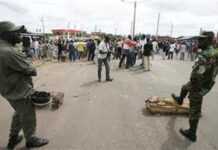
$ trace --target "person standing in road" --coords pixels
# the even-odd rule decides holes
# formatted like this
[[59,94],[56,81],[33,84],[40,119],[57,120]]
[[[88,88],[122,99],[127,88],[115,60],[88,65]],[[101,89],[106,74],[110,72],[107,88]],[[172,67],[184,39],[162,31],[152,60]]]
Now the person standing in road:
[[218,53],[212,46],[214,37],[214,33],[212,32],[203,32],[199,39],[199,46],[202,50],[202,51],[198,56],[198,58],[195,63],[191,74],[190,81],[182,87],[181,92],[179,97],[174,94],[171,95],[177,104],[182,105],[185,98],[188,95],[190,102],[190,109],[189,120],[190,128],[186,130],[180,129],[180,133],[194,143],[197,139],[197,129],[201,112],[203,97],[211,90],[215,83],[215,79],[218,73]]
[[70,40],[69,45],[68,43],[69,54],[69,58],[70,62],[75,62],[76,60],[76,50],[75,49],[73,40]]
[[33,88],[32,76],[36,76],[37,74],[35,69],[25,61],[25,57],[17,52],[14,46],[22,41],[20,34],[27,32],[24,26],[16,27],[12,22],[3,21],[5,22],[0,22],[0,93],[9,103],[15,111],[12,121],[11,126],[8,145],[7,146],[8,149],[14,149],[22,140],[24,136],[18,135],[22,129],[26,140],[26,147],[29,148],[40,147],[46,145],[49,141],[46,139],[39,138],[34,136],[36,128],[36,114],[34,105],[30,97],[36,92]]
[[174,42],[173,41],[170,45],[170,49],[168,55],[168,60],[173,60],[173,58],[176,46]]
[[97,51],[98,57],[98,81],[101,82],[101,75],[102,69],[102,65],[104,62],[106,73],[106,81],[109,81],[110,82],[114,80],[110,77],[110,68],[109,63],[107,57],[108,54],[110,50],[108,49],[110,48],[109,43],[109,37],[105,36],[104,38],[99,45],[97,50],[98,52]]
[[117,43],[117,57],[115,58],[119,59],[117,58],[121,59],[121,54],[123,47],[123,42],[121,38]]
[[165,41],[164,48],[165,56],[167,57],[170,49],[170,45],[168,41]]
[[163,41],[161,41],[158,43],[159,51],[159,52],[162,58],[162,60],[165,60],[165,54],[164,49],[164,45]]
[[[127,37],[124,41],[124,50],[127,58],[126,63],[126,69],[129,69],[127,68],[132,67],[132,57],[134,54],[134,48],[135,48],[137,44],[134,40],[133,42],[131,35],[129,35],[128,38]],[[120,61],[119,67],[121,67],[122,63],[123,59],[124,61],[125,56],[124,54],[124,58],[123,56]]]
[[176,44],[175,52],[176,56],[177,61],[178,59],[179,54],[181,47],[181,45],[179,41],[177,41]]
[[194,41],[193,44],[193,50],[192,48],[193,54],[193,61],[196,59],[198,50],[198,45],[196,41]]
[[89,40],[87,44],[88,54],[88,61],[93,61],[94,59],[96,46],[94,40],[90,39],[92,40]]
[[61,62],[61,58],[63,54],[64,46],[63,41],[60,39],[59,39],[57,44],[58,50],[58,62]]
[[144,57],[144,67],[145,71],[150,71],[150,56],[152,55],[152,51],[153,49],[152,44],[148,38],[147,41],[145,45],[144,46],[144,53],[143,51]]
[[154,56],[157,52],[158,54],[158,48],[159,50],[158,43],[156,40],[157,39],[153,40],[152,44],[153,50],[151,55],[152,57],[152,61],[154,58]]
[[123,39],[123,45],[122,54],[119,64],[119,68],[121,68],[123,63],[123,60],[124,62],[126,58],[126,69],[130,68],[129,67],[129,61],[128,63],[129,59],[128,61],[129,51],[130,48],[126,41],[129,41],[131,38],[131,36],[128,36],[128,39]]
[[147,42],[145,35],[142,35],[140,42],[140,52],[142,59],[141,67],[142,66],[144,69],[144,59],[143,54],[144,50],[144,46]]
[[181,45],[180,54],[180,60],[184,61],[185,60],[185,56],[187,49],[187,47],[184,41]]
[[33,44],[32,42],[33,46],[31,47],[33,47],[35,58],[38,59],[40,58],[40,50],[39,45],[40,47],[39,42],[37,39],[33,39]]

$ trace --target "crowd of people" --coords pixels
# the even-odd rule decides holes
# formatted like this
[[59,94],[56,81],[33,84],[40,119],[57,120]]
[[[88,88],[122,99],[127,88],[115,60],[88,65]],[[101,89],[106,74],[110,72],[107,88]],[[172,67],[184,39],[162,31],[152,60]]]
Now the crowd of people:
[[[160,55],[163,60],[179,60],[183,61],[187,60],[194,61],[196,57],[199,52],[198,44],[197,40],[184,40],[160,39],[148,37],[144,35],[138,36],[134,38],[130,36],[124,37],[109,38],[109,51],[107,57],[109,60],[113,59],[120,60],[118,67],[121,68],[125,63],[125,68],[127,69],[135,65],[137,59],[142,59],[141,66],[150,71],[150,56],[153,60],[155,55]],[[35,38],[31,40],[24,36],[23,41],[23,49],[27,56],[32,58],[33,60],[42,59],[56,59],[60,62],[68,60],[72,62],[83,59],[87,59],[87,61],[94,61],[98,54],[96,53],[102,38],[96,39],[91,39],[93,38],[82,40],[66,39],[60,38],[56,40],[42,40]]]
[[145,71],[151,71],[151,60],[149,59],[154,59],[156,55],[159,55],[159,60],[160,58],[164,61],[167,60],[194,61],[197,57],[201,50],[198,46],[198,42],[195,38],[183,39],[174,39],[172,38],[164,39],[142,35],[134,37],[130,35],[126,37],[113,37],[106,35],[102,35],[97,38],[71,39],[65,39],[61,37],[55,40],[41,40],[33,37],[33,40],[29,40],[24,37],[23,40],[23,50],[28,57],[32,58],[33,61],[41,59],[50,60],[55,60],[55,59],[59,62],[64,62],[68,61],[72,63],[80,60],[94,62],[98,67],[98,81],[101,82],[102,63],[105,65],[106,75],[106,81],[111,81],[113,80],[110,75],[110,67],[109,62],[112,60],[117,60],[119,69],[123,68],[128,69],[134,66],[138,66]]
[[87,50],[90,50],[89,56],[89,60],[93,60],[94,58],[95,44],[93,44],[93,40],[84,41],[80,40],[81,41],[66,40],[62,38],[55,40],[43,40],[39,38],[35,38],[31,39],[28,37],[24,37],[23,40],[23,52],[25,52],[26,56],[33,59],[33,60],[50,59],[56,59],[60,62],[65,61],[67,57],[71,61],[75,61],[85,57],[86,53],[87,55]]

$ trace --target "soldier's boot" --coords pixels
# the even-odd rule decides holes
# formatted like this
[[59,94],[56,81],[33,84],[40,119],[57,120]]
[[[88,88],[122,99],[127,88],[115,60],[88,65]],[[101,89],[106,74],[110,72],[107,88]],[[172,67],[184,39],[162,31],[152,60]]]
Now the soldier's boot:
[[12,150],[23,140],[23,136],[19,135],[15,136],[11,136],[9,139],[9,143],[8,141],[7,148],[8,150]]
[[190,129],[184,130],[185,129],[180,129],[180,133],[185,137],[191,141],[194,142],[196,142],[197,138],[196,135],[191,132]]
[[26,143],[26,147],[29,148],[35,148],[44,146],[48,144],[49,142],[49,140],[47,139],[40,138],[33,136],[35,137],[31,137]]
[[172,94],[171,95],[173,99],[177,104],[182,105],[183,101],[180,96],[176,96],[174,93]]
[[174,93],[172,94],[171,95],[174,100],[177,104],[182,105],[185,97],[187,96],[188,91],[183,87],[181,90],[180,96],[176,96]]
[[107,80],[106,78],[106,82],[112,82],[114,80],[112,78],[108,78]]
[[198,120],[192,120],[194,121],[190,121],[190,129],[186,130],[180,129],[180,133],[185,137],[191,141],[194,142],[198,141],[197,140],[197,138],[196,133],[198,124]]

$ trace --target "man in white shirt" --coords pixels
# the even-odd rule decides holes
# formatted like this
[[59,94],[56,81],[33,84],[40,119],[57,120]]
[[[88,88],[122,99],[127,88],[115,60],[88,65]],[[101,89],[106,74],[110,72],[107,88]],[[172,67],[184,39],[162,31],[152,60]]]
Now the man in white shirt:
[[187,50],[187,47],[184,41],[181,46],[180,55],[180,60],[183,60],[184,62],[185,58],[185,54]]
[[158,43],[155,39],[152,43],[153,46],[152,59],[154,59],[154,55],[158,50]]
[[106,72],[106,81],[109,82],[110,82],[114,79],[110,78],[110,67],[109,65],[107,56],[110,50],[109,41],[109,39],[106,35],[99,45],[98,50],[97,48],[98,53],[97,51],[98,63],[98,81],[101,82],[101,77],[102,67],[102,63],[104,63]]
[[176,46],[175,43],[173,43],[170,45],[170,49],[168,55],[168,59],[174,60],[173,59],[173,57]]
[[39,43],[37,39],[34,39],[32,44],[33,44],[34,53],[36,58],[39,58],[39,52],[40,54],[39,49]]

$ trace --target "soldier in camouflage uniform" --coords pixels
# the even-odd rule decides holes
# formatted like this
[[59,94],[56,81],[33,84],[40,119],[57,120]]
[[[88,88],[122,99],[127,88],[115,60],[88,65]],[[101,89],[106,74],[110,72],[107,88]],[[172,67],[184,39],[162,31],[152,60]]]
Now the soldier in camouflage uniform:
[[7,146],[8,149],[14,149],[16,145],[22,141],[23,137],[19,133],[22,128],[26,141],[26,145],[28,148],[35,147],[39,147],[48,144],[48,140],[39,138],[34,135],[36,127],[36,117],[35,108],[32,101],[30,97],[34,92],[32,80],[32,76],[36,76],[36,70],[30,65],[26,62],[24,56],[18,53],[14,48],[16,44],[21,42],[20,34],[27,31],[24,26],[16,27],[13,23],[9,22],[0,22],[0,93],[4,98],[8,100],[8,101],[15,111],[12,121],[11,126],[9,138],[9,142]]
[[174,94],[172,94],[172,96],[177,103],[181,105],[182,105],[184,98],[188,95],[190,102],[190,111],[189,120],[190,128],[187,130],[180,129],[180,133],[184,136],[190,140],[194,142],[197,140],[196,131],[197,133],[197,128],[200,116],[201,116],[201,111],[203,96],[205,96],[212,88],[215,83],[215,79],[217,75],[218,71],[218,64],[217,53],[212,46],[213,42],[214,36],[213,32],[204,32],[199,38],[199,49],[200,47],[203,51],[199,54],[197,59],[193,67],[193,68],[189,82],[183,86],[179,97]]

